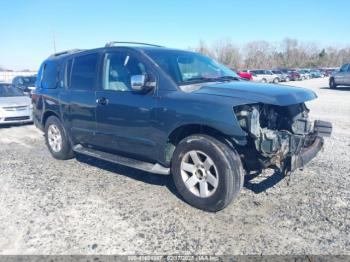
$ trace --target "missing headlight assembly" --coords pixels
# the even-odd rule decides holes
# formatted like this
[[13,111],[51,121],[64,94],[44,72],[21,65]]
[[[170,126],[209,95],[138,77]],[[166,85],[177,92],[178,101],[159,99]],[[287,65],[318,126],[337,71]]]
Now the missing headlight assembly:
[[[309,111],[304,103],[287,106],[278,106],[262,104],[256,104],[239,106],[234,108],[235,115],[242,129],[248,133],[248,143],[246,147],[241,149],[242,157],[247,160],[245,169],[255,171],[270,167],[279,169],[283,173],[291,172],[298,168],[302,168],[309,160],[316,155],[323,145],[323,140],[322,136],[329,136],[331,132],[332,128],[330,123],[322,121],[311,122],[308,115]],[[316,143],[317,139],[317,149],[313,148],[312,157],[308,156],[303,158],[302,154],[311,154],[307,149]]]

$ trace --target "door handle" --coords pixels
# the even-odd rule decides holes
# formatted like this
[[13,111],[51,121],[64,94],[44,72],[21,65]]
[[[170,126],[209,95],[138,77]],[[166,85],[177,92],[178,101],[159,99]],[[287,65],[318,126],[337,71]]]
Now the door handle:
[[110,102],[109,101],[107,98],[103,97],[96,99],[96,103],[100,104],[101,105],[106,105]]

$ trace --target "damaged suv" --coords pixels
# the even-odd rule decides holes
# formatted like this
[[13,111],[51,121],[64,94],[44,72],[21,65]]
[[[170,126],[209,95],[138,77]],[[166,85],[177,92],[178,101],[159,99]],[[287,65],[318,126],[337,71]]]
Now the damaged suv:
[[287,174],[303,167],[321,150],[325,137],[331,134],[332,127],[330,123],[318,120],[311,122],[305,102],[316,98],[315,93],[306,89],[242,81],[233,71],[209,58],[193,52],[171,49],[148,44],[136,43],[112,42],[101,48],[90,50],[75,50],[54,54],[42,63],[38,74],[37,87],[33,94],[35,124],[44,131],[47,145],[53,157],[62,160],[72,158],[76,154],[82,154],[153,173],[172,175],[175,185],[184,200],[195,207],[208,211],[217,211],[226,207],[239,193],[243,185],[245,173],[260,172],[264,169],[271,168]]

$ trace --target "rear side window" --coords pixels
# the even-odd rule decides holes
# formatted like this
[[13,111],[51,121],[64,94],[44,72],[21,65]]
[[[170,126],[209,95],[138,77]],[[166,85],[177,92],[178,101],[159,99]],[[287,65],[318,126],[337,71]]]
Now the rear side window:
[[71,84],[71,75],[72,69],[73,59],[69,59],[66,64],[65,71],[65,87],[68,87],[69,88]]
[[95,89],[97,82],[97,69],[98,59],[99,55],[96,53],[77,57],[74,60],[72,67],[69,87],[73,89],[88,90]]
[[55,63],[51,61],[48,61],[43,64],[42,71],[41,83],[41,87],[47,89],[52,89],[57,87],[58,77],[58,72],[56,63]]

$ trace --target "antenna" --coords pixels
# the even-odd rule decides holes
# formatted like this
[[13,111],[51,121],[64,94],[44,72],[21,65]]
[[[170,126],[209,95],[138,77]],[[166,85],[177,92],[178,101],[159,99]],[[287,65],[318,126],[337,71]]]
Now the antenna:
[[52,34],[53,38],[53,48],[55,54],[56,52],[56,47],[55,34],[53,30],[53,36]]

